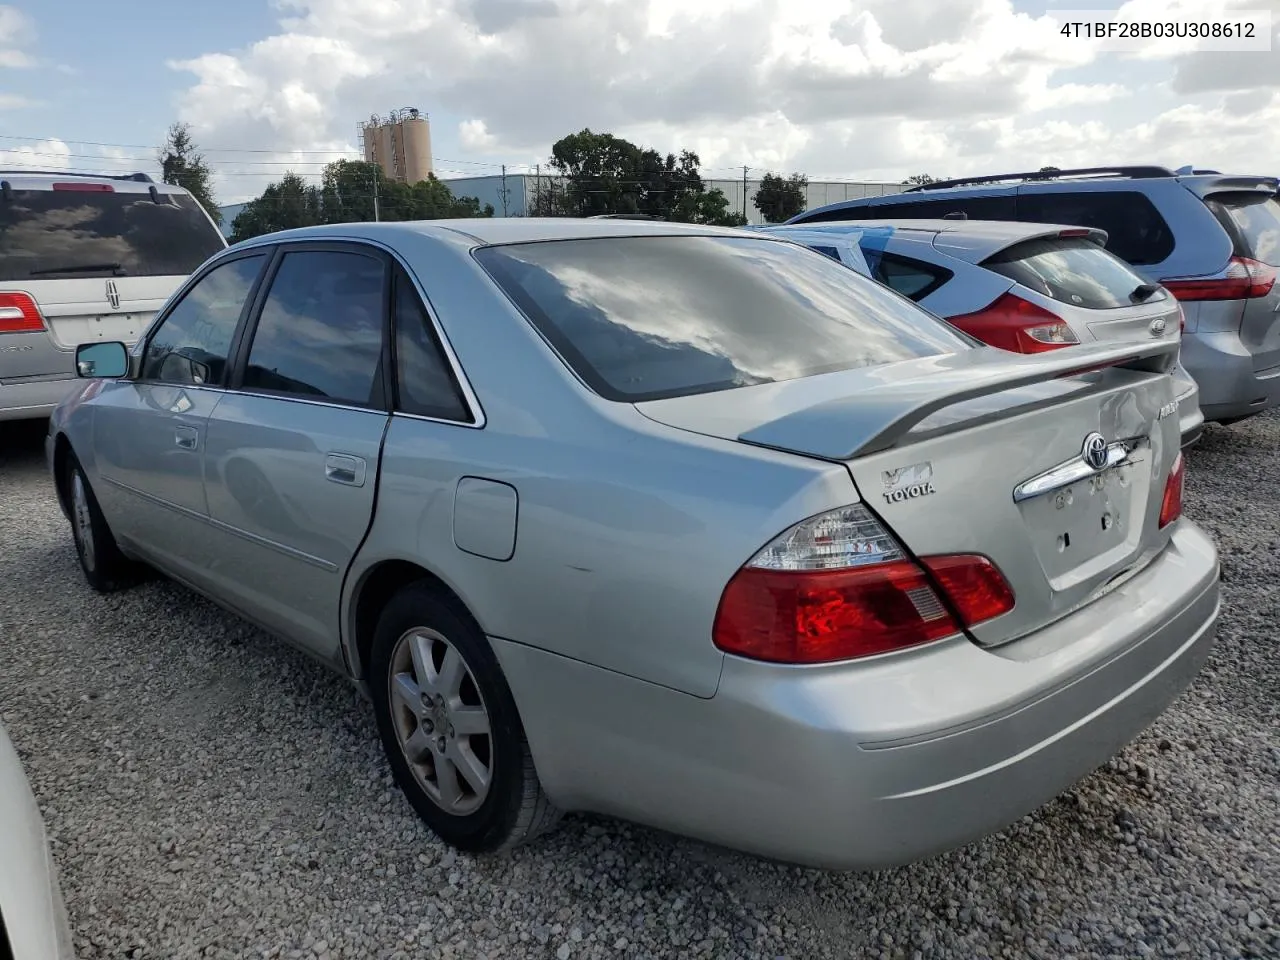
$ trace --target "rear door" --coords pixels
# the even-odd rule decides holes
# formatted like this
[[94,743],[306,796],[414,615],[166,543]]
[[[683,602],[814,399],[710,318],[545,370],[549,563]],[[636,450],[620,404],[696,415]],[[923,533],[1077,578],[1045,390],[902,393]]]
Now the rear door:
[[[1280,268],[1280,202],[1276,196],[1255,191],[1214,193],[1205,201],[1232,237],[1236,255],[1258,261],[1274,269]],[[1280,366],[1280,283],[1273,282],[1266,295],[1244,299],[1240,327],[1241,340],[1253,356],[1255,373],[1262,373]]]
[[267,627],[328,659],[338,655],[339,606],[344,576],[371,523],[383,438],[390,410],[389,261],[380,250],[356,243],[305,243],[281,247],[259,299],[256,319],[241,345],[231,387],[210,416],[204,464],[205,489],[216,542],[207,573],[216,592]]

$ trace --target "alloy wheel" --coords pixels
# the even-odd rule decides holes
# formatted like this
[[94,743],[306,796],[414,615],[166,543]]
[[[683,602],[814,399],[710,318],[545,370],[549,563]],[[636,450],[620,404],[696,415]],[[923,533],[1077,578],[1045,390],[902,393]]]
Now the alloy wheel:
[[418,783],[437,806],[450,815],[463,816],[476,812],[487,797],[493,777],[493,756],[490,717],[473,676],[461,654],[441,633],[423,626],[404,632],[392,651],[388,693],[397,741]]
[[84,566],[91,572],[95,569],[96,556],[95,552],[93,527],[87,492],[82,475],[79,470],[75,470],[72,480],[72,509],[75,537]]

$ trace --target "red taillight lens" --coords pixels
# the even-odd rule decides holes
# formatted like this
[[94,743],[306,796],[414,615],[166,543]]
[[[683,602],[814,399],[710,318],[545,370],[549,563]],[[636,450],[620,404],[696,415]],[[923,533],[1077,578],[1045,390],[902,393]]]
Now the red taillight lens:
[[[1009,611],[1014,605],[1013,592],[997,568],[984,557],[966,555],[925,558],[929,573],[905,556],[884,528],[863,508],[853,506],[803,522],[782,535],[733,576],[722,595],[713,630],[714,643],[723,651],[756,660],[794,664],[812,664],[854,659],[913,647],[959,633],[962,629]],[[939,598],[940,587],[952,609]]]
[[1177,299],[1184,301],[1206,301],[1248,299],[1267,296],[1276,283],[1277,273],[1275,268],[1265,263],[1244,257],[1232,257],[1221,277],[1198,279],[1169,279],[1161,282]]
[[1185,459],[1180,451],[1176,457],[1165,486],[1159,518],[1159,527],[1163,528],[1177,520],[1182,514],[1182,501],[1185,471]]
[[1041,307],[1010,293],[1005,293],[983,310],[949,318],[948,322],[987,344],[1018,353],[1038,353],[1078,343],[1078,339],[1072,330],[1060,317]]
[[44,329],[43,320],[35,302],[32,297],[24,293],[0,293],[0,333],[22,333],[39,332]]
[[921,561],[938,583],[965,627],[970,627],[1005,613],[1014,607],[1014,598],[1012,589],[997,567],[985,557],[973,555],[925,557]]

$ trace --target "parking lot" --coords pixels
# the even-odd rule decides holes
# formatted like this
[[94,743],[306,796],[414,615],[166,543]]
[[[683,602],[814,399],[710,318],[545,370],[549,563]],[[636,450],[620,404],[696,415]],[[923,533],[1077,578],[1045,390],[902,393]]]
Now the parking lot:
[[1186,512],[1216,537],[1224,561],[1224,609],[1217,651],[1195,685],[1133,746],[1078,787],[1003,833],[930,862],[870,875],[832,875],[771,864],[618,822],[573,816],[549,837],[504,858],[476,859],[449,852],[416,818],[391,779],[367,706],[346,682],[177,586],[158,580],[121,595],[99,596],[85,584],[43,466],[42,429],[7,428],[0,436],[0,717],[23,757],[47,822],[81,957],[774,957],[1273,956],[1280,954],[1280,658],[1276,629],[1280,554],[1280,417],[1273,413],[1228,428],[1211,427],[1190,455]]

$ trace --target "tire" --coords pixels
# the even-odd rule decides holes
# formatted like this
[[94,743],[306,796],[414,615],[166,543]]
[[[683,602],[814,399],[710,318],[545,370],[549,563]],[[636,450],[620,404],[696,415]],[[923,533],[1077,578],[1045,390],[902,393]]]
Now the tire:
[[368,681],[382,743],[397,782],[420,817],[444,842],[469,853],[488,853],[512,848],[552,828],[561,817],[542,789],[512,694],[490,645],[472,618],[456,603],[422,582],[407,586],[394,595],[380,615],[372,642]]
[[106,521],[83,469],[74,456],[70,456],[66,465],[64,482],[72,531],[78,557],[84,576],[93,589],[102,593],[109,593],[132,585],[137,579],[136,566],[122,554]]

